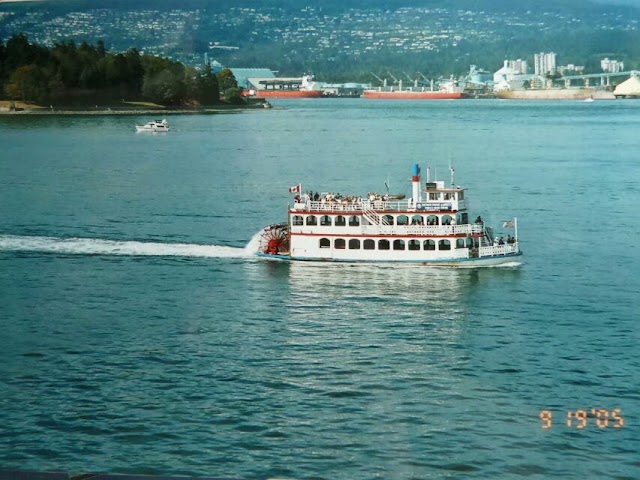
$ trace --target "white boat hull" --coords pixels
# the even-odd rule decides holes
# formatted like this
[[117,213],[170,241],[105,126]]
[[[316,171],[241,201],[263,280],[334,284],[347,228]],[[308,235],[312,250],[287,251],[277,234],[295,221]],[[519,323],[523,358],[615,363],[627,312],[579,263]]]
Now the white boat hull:
[[519,252],[502,255],[482,257],[478,258],[420,259],[402,260],[380,259],[331,258],[303,257],[296,257],[294,258],[287,254],[270,254],[259,252],[256,255],[261,258],[278,261],[321,262],[356,263],[395,263],[414,264],[435,267],[449,267],[464,268],[487,267],[506,265],[511,265],[515,266],[520,265],[519,257],[523,254],[520,250]]

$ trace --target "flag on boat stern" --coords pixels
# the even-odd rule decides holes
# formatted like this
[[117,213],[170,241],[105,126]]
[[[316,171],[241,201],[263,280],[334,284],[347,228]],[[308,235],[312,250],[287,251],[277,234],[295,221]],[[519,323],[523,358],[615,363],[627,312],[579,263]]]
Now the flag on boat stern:
[[511,220],[503,222],[503,228],[514,228],[515,226],[514,220]]
[[301,191],[301,184],[298,184],[298,185],[290,187],[289,188],[289,193],[300,193]]

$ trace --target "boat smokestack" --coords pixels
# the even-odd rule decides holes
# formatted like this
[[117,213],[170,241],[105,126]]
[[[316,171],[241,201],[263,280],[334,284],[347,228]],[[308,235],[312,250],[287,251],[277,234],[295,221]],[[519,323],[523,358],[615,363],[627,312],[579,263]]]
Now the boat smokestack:
[[412,167],[412,197],[414,202],[421,202],[420,193],[420,168],[418,164],[414,164]]

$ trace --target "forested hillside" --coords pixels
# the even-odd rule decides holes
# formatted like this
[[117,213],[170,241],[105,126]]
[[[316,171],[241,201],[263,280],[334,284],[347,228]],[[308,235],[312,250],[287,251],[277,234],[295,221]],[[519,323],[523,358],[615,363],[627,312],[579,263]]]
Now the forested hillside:
[[310,71],[325,81],[374,81],[372,73],[416,76],[417,71],[430,77],[464,74],[472,63],[493,72],[501,67],[504,60],[521,58],[532,63],[534,52],[556,52],[559,64],[585,65],[586,72],[595,73],[600,70],[600,59],[606,56],[625,62],[627,68],[640,68],[640,10],[631,7],[611,6],[576,0],[346,0],[165,0],[160,2],[147,0],[109,0],[97,1],[68,0],[64,1],[25,2],[0,5],[0,39],[23,31],[36,43],[53,47],[56,43],[70,41],[92,44],[101,39],[108,50],[124,53],[133,48],[146,54],[163,56],[191,66],[204,64],[204,56],[230,67],[267,67],[286,75],[298,75]]

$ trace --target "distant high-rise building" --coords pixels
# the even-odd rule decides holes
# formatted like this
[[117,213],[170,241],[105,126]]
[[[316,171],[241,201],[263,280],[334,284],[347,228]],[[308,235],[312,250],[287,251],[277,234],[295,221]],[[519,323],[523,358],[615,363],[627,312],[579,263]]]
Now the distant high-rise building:
[[618,73],[624,71],[624,63],[616,60],[611,60],[607,58],[601,59],[601,67],[603,72],[612,73]]
[[528,70],[527,61],[520,59],[515,60],[505,60],[503,67],[509,69],[514,74],[527,74]]
[[551,52],[549,53],[544,53],[542,52],[538,54],[534,54],[534,73],[537,75],[545,75],[549,74],[552,75],[556,73],[556,54]]
[[576,75],[583,74],[585,67],[572,64],[569,64],[565,66],[557,66],[557,71],[562,75]]

